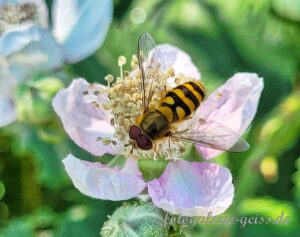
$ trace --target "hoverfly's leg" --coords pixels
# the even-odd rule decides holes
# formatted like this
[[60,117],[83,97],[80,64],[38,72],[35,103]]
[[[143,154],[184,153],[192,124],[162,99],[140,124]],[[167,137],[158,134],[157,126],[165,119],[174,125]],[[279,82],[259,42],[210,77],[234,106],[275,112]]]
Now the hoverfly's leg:
[[183,121],[191,120],[193,117],[194,116],[188,115],[190,116],[186,117]]
[[130,152],[130,156],[133,152],[133,148],[134,150],[133,145]]
[[164,88],[161,92],[161,98],[165,98],[164,97],[167,91],[167,86],[165,85],[162,87]]
[[159,103],[160,105],[163,101],[168,91],[167,90],[167,86],[165,85],[163,85],[163,90],[160,91],[160,98]]

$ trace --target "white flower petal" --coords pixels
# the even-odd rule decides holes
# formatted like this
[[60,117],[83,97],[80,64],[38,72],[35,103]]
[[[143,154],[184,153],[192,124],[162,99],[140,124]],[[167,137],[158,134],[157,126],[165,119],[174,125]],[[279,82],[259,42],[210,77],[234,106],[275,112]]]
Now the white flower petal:
[[1,113],[0,120],[0,127],[6,126],[16,120],[17,116],[17,112],[16,111],[14,102],[12,98],[6,96],[0,95],[0,115]]
[[192,61],[191,57],[185,52],[182,50],[172,45],[168,44],[162,44],[158,45],[161,52],[162,52],[165,63],[167,68],[173,67],[175,71],[175,75],[181,73],[185,75],[187,77],[191,77],[195,79],[201,79],[201,77],[200,73],[197,68]]
[[0,57],[0,116],[0,127],[6,126],[16,120],[17,116],[15,105],[13,98],[16,85],[16,81],[10,74],[7,63],[5,59],[5,58]]
[[[105,138],[110,138],[114,139],[113,135],[115,131],[114,127],[110,124],[111,114],[109,111],[105,110],[101,107],[97,107],[93,102],[96,102],[100,105],[108,102],[108,98],[107,95],[103,94],[96,96],[92,93],[104,88],[104,86],[98,85],[90,84],[83,79],[78,79],[73,81],[69,87],[58,92],[53,101],[53,106],[55,111],[59,116],[67,133],[76,144],[93,154],[100,156],[106,153],[117,154],[120,152],[120,144],[114,145],[113,144],[105,145],[100,141],[97,140],[98,137]],[[83,94],[87,91],[91,92],[87,95]]]
[[10,74],[9,67],[8,63],[5,58],[0,56],[0,95],[12,96],[13,93],[16,85],[17,85],[17,82],[14,77]]
[[160,178],[148,182],[148,190],[154,204],[160,208],[172,214],[187,216],[207,216],[210,212],[214,216],[222,213],[231,205],[233,198],[234,190],[231,173],[228,169],[213,163],[206,163],[188,162],[181,160],[170,162],[163,174]]
[[55,41],[49,31],[38,26],[34,25],[28,25],[26,26],[18,27],[11,30],[5,33],[0,39],[0,57],[5,57],[8,62],[10,69],[12,75],[19,80],[22,80],[32,75],[37,72],[41,72],[46,71],[53,70],[60,67],[63,63],[63,55],[60,47]]
[[68,62],[77,62],[94,53],[104,40],[112,18],[112,13],[113,9],[111,0],[88,0],[84,1],[68,0],[54,0],[53,14],[54,34],[57,40],[63,45]]
[[[215,121],[229,128],[241,136],[244,133],[254,118],[258,105],[259,100],[263,87],[263,82],[262,78],[259,78],[257,74],[251,73],[237,73],[224,84],[211,94],[205,102],[201,105],[194,118],[202,118],[208,121]],[[210,159],[222,153],[221,151],[198,145],[196,147],[205,159]],[[237,141],[233,141],[233,143]]]
[[95,198],[107,200],[125,200],[130,199],[138,195],[146,186],[144,181],[140,177],[133,173],[129,173],[123,170],[108,167],[97,162],[90,162],[81,160],[71,155],[70,155],[63,160],[66,170],[76,188],[81,192],[86,195]]

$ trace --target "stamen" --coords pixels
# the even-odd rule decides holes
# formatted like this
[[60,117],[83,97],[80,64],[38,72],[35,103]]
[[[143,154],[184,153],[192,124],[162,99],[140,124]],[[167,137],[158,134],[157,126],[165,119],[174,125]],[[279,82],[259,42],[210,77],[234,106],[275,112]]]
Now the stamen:
[[6,30],[11,25],[16,25],[21,24],[25,22],[36,22],[38,17],[38,10],[37,6],[33,3],[25,3],[21,4],[5,4],[0,7],[0,34]]
[[110,123],[113,127],[114,125],[114,118],[111,118]]
[[0,7],[0,20],[2,20],[10,24],[16,24],[35,19],[35,18],[37,14],[37,7],[35,4],[31,3],[23,3],[25,4],[9,5],[4,5]]
[[83,93],[83,95],[89,95],[89,91],[87,90],[86,89]]
[[[184,151],[183,142],[178,140],[170,141],[170,139],[161,139],[158,141],[154,141],[154,149],[147,151],[142,150],[136,147],[135,143],[130,139],[128,133],[130,126],[137,124],[137,120],[143,112],[142,99],[142,93],[140,90],[140,73],[138,69],[138,58],[133,54],[131,61],[132,72],[123,71],[123,67],[126,63],[127,59],[123,56],[118,57],[118,64],[120,68],[120,77],[117,77],[115,81],[113,76],[109,74],[104,78],[108,83],[108,87],[105,91],[108,95],[110,101],[105,104],[101,104],[102,108],[110,111],[113,118],[110,122],[116,131],[114,136],[119,143],[123,144],[123,153],[129,155],[133,152],[136,157],[143,157],[153,159],[158,159],[162,158],[174,160],[180,158]],[[153,96],[149,106],[150,109],[154,109],[158,107],[161,100],[170,89],[170,85],[167,84],[167,79],[175,76],[174,69],[170,68],[165,71],[167,72],[161,73],[159,65],[155,68],[151,68],[148,73],[148,77],[160,78],[160,80],[152,80],[151,83],[147,83],[145,89],[148,97],[149,95],[149,91],[153,91]],[[178,83],[183,83],[192,79],[180,74],[176,76]],[[98,138],[105,144],[117,143],[108,138]]]
[[136,69],[138,66],[138,59],[136,55],[132,55],[131,63],[131,67],[134,69]]
[[107,81],[108,85],[109,89],[110,88],[110,84],[113,82],[114,78],[114,76],[110,74],[107,75],[103,78]]
[[123,67],[122,69],[123,65],[125,65],[127,61],[127,60],[125,56],[119,56],[118,60],[118,64],[120,68],[120,76],[122,81],[123,79]]
[[97,139],[95,140],[100,141],[105,145],[111,145],[109,144],[117,145],[117,141],[113,140],[109,139],[111,138],[106,137],[102,138],[103,137],[97,137]]

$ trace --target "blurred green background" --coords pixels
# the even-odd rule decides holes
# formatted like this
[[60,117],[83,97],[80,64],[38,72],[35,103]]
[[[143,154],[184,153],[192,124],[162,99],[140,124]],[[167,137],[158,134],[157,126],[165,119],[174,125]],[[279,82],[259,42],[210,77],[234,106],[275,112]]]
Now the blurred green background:
[[[283,213],[291,218],[289,224],[281,225],[247,225],[241,229],[239,223],[231,225],[204,225],[184,228],[188,236],[270,236],[274,237],[291,236],[299,236],[300,230],[300,67],[300,0],[201,0],[174,1],[152,0],[148,1],[136,0],[114,0],[114,17],[104,44],[94,55],[79,63],[65,67],[62,71],[46,76],[50,80],[57,77],[66,87],[74,77],[83,77],[92,82],[104,83],[104,76],[109,73],[118,74],[117,58],[120,54],[130,58],[136,51],[137,41],[142,32],[147,31],[160,43],[170,43],[188,52],[201,72],[203,81],[211,92],[236,72],[255,72],[264,78],[265,85],[256,118],[246,136],[251,146],[250,150],[241,154],[224,154],[214,160],[226,166],[232,171],[235,188],[235,197],[232,205],[225,214],[240,217],[260,215],[275,217]],[[36,236],[91,237],[98,236],[103,223],[121,203],[97,200],[82,195],[75,189],[64,171],[61,160],[70,152],[79,157],[89,158],[91,156],[74,144],[65,133],[51,106],[51,98],[57,90],[53,88],[48,88],[46,83],[40,91],[32,91],[22,85],[18,90],[18,106],[21,112],[20,121],[0,129],[0,236],[10,237],[21,236],[27,237]],[[40,96],[45,93],[49,96]]]

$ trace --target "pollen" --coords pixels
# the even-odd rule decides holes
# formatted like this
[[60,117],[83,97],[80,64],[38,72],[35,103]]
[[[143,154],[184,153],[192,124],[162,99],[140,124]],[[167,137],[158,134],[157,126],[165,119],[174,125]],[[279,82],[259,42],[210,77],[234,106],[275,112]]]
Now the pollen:
[[121,66],[125,65],[127,61],[127,60],[125,56],[119,56],[118,61],[118,65]]
[[108,75],[103,78],[107,81],[107,82],[112,83],[114,79],[113,75],[109,74]]
[[[153,149],[149,151],[144,151],[138,148],[129,137],[128,132],[131,126],[137,124],[144,112],[143,104],[142,100],[143,96],[143,92],[141,89],[141,73],[139,69],[137,55],[132,55],[130,66],[131,67],[129,71],[124,71],[123,67],[126,63],[127,59],[123,56],[118,57],[118,65],[120,68],[120,76],[115,76],[108,74],[105,78],[109,86],[105,91],[101,91],[100,93],[106,93],[110,101],[105,104],[101,104],[102,108],[110,111],[112,115],[111,124],[115,129],[116,131],[114,135],[115,139],[99,138],[99,140],[104,144],[116,144],[116,141],[123,145],[124,154],[126,155],[132,154],[141,157],[152,159],[164,159],[173,160],[180,159],[185,150],[182,141],[170,141],[170,138],[163,138],[156,141]],[[175,78],[176,83],[180,84],[192,79],[186,77],[182,74],[175,75],[175,72],[173,68],[168,68],[165,72],[161,72],[160,65],[155,65],[157,66],[147,70],[147,78],[152,78],[150,83],[145,79],[145,98],[152,98],[148,106],[150,110],[158,108],[163,99],[168,91],[174,87],[174,83],[172,87],[168,85],[168,78]],[[153,78],[158,78],[157,80]]]
[[23,23],[34,22],[38,21],[38,11],[37,6],[33,3],[25,3],[21,4],[14,4],[16,5],[8,4],[3,4],[0,8],[0,34],[9,28],[9,26],[15,25]]

